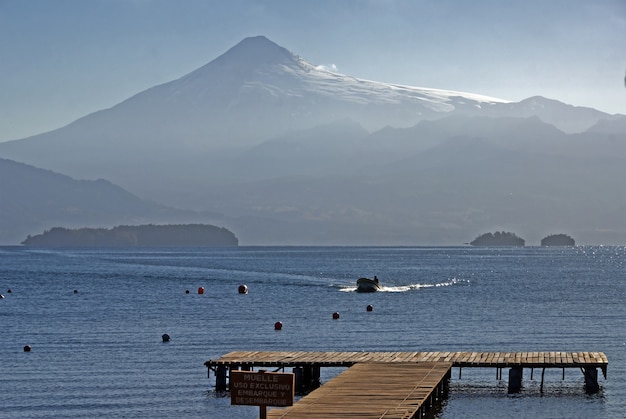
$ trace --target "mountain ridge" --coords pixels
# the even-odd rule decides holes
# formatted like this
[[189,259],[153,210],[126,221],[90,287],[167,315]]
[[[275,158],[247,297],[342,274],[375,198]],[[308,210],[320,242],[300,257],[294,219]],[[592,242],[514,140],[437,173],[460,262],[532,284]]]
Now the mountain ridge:
[[556,229],[573,233],[580,243],[626,243],[626,227],[619,215],[626,205],[618,180],[626,177],[626,135],[622,129],[625,118],[536,96],[514,103],[478,95],[363,80],[321,69],[263,37],[247,38],[207,64],[175,80],[147,89],[108,109],[92,113],[60,129],[0,145],[0,156],[82,179],[103,178],[143,198],[166,205],[221,214],[245,244],[464,244],[479,231],[516,230],[530,239]]

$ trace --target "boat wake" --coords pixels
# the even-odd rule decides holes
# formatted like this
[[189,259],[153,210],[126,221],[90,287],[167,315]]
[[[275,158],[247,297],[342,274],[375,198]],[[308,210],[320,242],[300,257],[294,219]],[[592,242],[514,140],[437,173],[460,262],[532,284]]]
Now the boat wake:
[[[466,279],[453,278],[446,281],[438,283],[419,283],[397,286],[384,286],[383,284],[378,292],[388,292],[392,293],[401,292],[405,292],[417,290],[425,288],[445,287],[457,285],[467,285],[470,281]],[[346,292],[356,292],[357,286],[341,287],[339,291]]]

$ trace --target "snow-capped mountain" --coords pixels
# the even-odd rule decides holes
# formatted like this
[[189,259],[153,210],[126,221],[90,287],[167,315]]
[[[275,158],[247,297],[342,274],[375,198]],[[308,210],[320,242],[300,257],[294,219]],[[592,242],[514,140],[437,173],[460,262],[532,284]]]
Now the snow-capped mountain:
[[[262,36],[245,39],[215,60],[181,78],[142,93],[117,106],[149,109],[159,102],[167,115],[178,115],[187,125],[210,127],[210,133],[222,132],[224,137],[219,139],[212,135],[211,142],[226,144],[252,144],[291,130],[309,128],[338,119],[351,118],[371,131],[386,126],[410,126],[422,119],[455,110],[487,106],[507,101],[474,94],[413,87],[363,80],[329,71],[309,63],[302,58]],[[183,126],[176,125],[175,133],[179,133]]]
[[86,116],[62,128],[28,138],[0,144],[0,156],[82,179],[105,178],[141,197],[179,208],[214,211],[229,218],[231,228],[244,244],[361,244],[462,243],[491,228],[513,230],[516,225],[540,237],[558,231],[576,236],[577,242],[618,242],[626,237],[623,213],[626,203],[621,182],[626,176],[626,135],[623,130],[626,118],[539,97],[514,102],[468,93],[414,87],[359,79],[325,70],[261,36],[248,38],[204,66],[176,80],[146,90],[112,107]]
[[199,150],[257,144],[292,131],[306,129],[340,120],[351,119],[370,131],[386,127],[409,127],[425,119],[437,119],[452,113],[527,117],[533,115],[571,133],[571,121],[575,120],[579,132],[610,116],[597,111],[588,112],[557,102],[535,97],[531,102],[511,103],[505,100],[475,94],[407,86],[364,80],[331,72],[307,62],[302,58],[262,36],[245,39],[206,65],[176,80],[150,88],[112,107],[86,116],[60,129],[0,145],[0,151],[6,157],[41,165],[44,161],[27,158],[32,144],[37,144],[38,154],[46,154],[53,159],[59,147],[72,147],[74,153],[106,153],[113,147],[130,152],[145,152],[147,148],[165,150],[186,147]]

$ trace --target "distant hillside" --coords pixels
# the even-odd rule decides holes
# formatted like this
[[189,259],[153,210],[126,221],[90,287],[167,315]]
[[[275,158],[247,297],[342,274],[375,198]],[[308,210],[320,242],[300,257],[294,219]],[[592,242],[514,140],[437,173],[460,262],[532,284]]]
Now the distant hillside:
[[175,209],[144,200],[109,182],[101,179],[93,181],[77,180],[61,174],[5,159],[0,159],[0,228],[0,244],[17,244],[27,236],[60,225],[70,228],[89,226],[97,226],[110,227],[114,225],[125,224],[176,222],[197,222],[218,223],[220,217],[213,214],[203,214]]
[[164,247],[219,246],[238,246],[238,240],[234,234],[227,229],[209,225],[190,224],[192,225],[158,225],[120,226],[110,229],[95,229],[91,228],[69,229],[56,227],[46,231],[42,234],[28,237],[22,244],[35,247]]

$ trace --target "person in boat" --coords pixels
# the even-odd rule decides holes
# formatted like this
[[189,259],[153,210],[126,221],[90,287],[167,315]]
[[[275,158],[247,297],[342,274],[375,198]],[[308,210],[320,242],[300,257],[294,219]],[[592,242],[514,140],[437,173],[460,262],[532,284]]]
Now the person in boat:
[[376,275],[374,277],[374,282],[378,284],[379,282],[379,281]]

